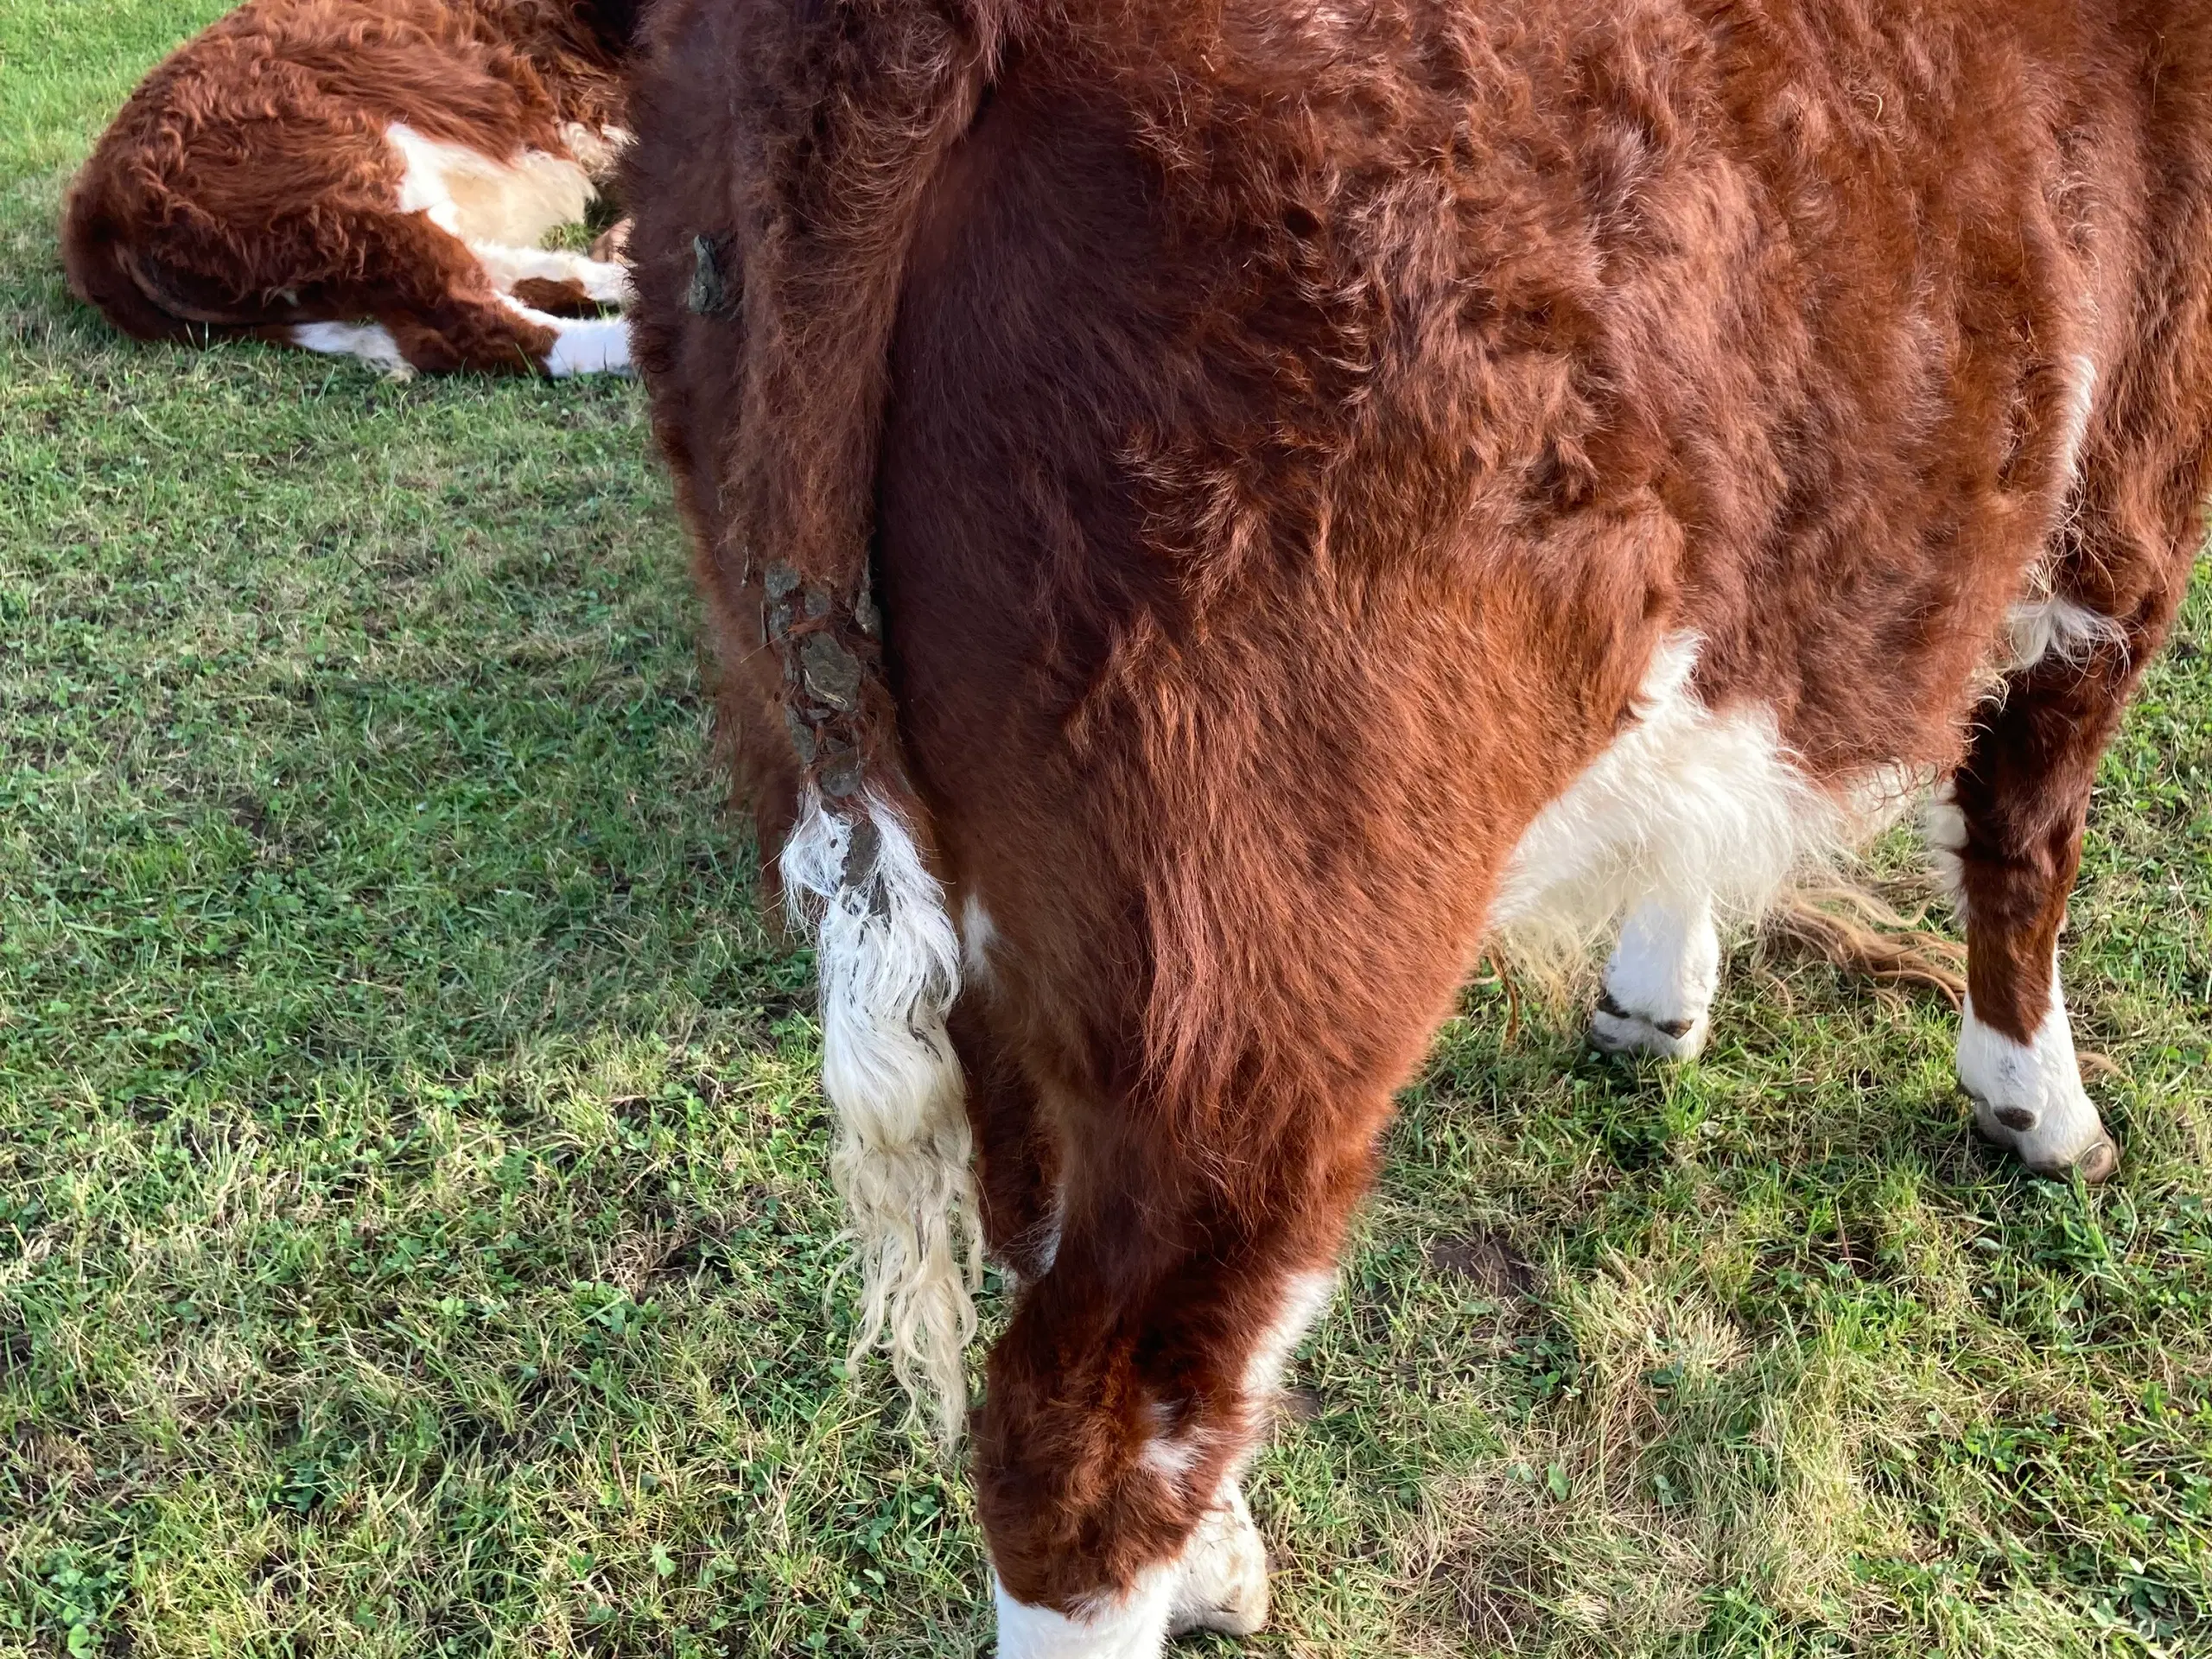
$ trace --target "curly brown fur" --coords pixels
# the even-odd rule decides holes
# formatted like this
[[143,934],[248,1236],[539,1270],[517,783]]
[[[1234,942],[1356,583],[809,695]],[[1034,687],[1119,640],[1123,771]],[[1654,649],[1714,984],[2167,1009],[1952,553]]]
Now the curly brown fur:
[[[993,1245],[1026,1279],[976,1428],[979,1507],[1011,1605],[1072,1618],[1139,1616],[1250,1449],[1279,1357],[1317,1303],[1391,1105],[1483,940],[1493,892],[1533,821],[1648,715],[1638,690],[1665,641],[1696,642],[1686,695],[1714,720],[1758,721],[1808,797],[1836,806],[1884,774],[1955,779],[1974,1006],[2009,1041],[2031,1033],[2099,749],[2172,617],[2200,535],[2212,429],[2212,16],[2179,1],[2101,10],[2054,0],[1611,0],[983,3],[944,0],[674,0],[651,26],[630,181],[639,346],[723,659],[734,741],[787,816],[802,790],[819,903],[866,930],[962,918],[965,977],[875,1013],[960,1057]],[[2091,650],[2019,667],[1993,711],[1980,675],[2016,605],[2043,583],[2113,623]],[[931,880],[884,912],[874,823],[919,845]]]
[[537,0],[249,0],[174,53],[143,80],[112,122],[73,185],[64,212],[61,247],[73,289],[124,333],[150,340],[246,335],[283,340],[296,323],[375,319],[390,327],[416,368],[527,372],[543,363],[550,334],[499,301],[498,288],[464,241],[422,213],[399,211],[403,161],[386,136],[394,124],[504,162],[529,151],[574,161],[570,133],[607,134],[623,121],[620,69],[635,8],[571,5]]

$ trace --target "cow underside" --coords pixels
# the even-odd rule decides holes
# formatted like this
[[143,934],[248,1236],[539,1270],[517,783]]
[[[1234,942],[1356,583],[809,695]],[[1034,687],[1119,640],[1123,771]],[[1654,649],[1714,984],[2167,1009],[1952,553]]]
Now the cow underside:
[[[679,304],[687,249],[750,233],[716,218],[727,185],[640,205],[641,337],[733,664],[759,646],[728,620],[764,607],[805,776],[798,869],[824,910],[826,1084],[856,1142],[896,1138],[893,1103],[856,1054],[957,1054],[985,1240],[1024,1286],[975,1422],[978,1501],[999,1582],[1001,1655],[1149,1654],[1179,1625],[1247,1629],[1264,1610],[1264,1564],[1236,1484],[1285,1357],[1319,1310],[1390,1107],[1488,937],[1584,939],[1620,923],[1592,1032],[1605,1047],[1687,1057],[1706,1041],[1726,926],[1923,798],[1971,952],[1959,1070],[1983,1132],[2039,1170],[2102,1179],[2117,1160],[2075,1066],[2055,957],[2097,756],[2172,615],[2199,536],[2212,391],[2203,276],[2212,202],[2212,23],[2167,16],[2164,49],[2209,72],[2152,111],[2120,24],[2031,5],[2003,28],[1947,10],[1891,18],[1905,46],[1823,32],[1837,9],[1792,8],[1796,36],[1711,29],[1688,8],[1556,3],[1522,30],[1474,9],[1232,9],[1222,33],[1166,9],[1131,40],[1016,30],[961,137],[936,162],[899,255],[881,422],[866,479],[890,741],[861,728],[870,796],[840,783],[849,658],[865,688],[874,630],[802,553],[756,569],[765,445],[801,400],[787,364],[746,366],[742,395],[703,378],[726,325]],[[858,967],[916,960],[954,929],[960,957],[864,1020]],[[927,878],[887,881],[912,849]]]

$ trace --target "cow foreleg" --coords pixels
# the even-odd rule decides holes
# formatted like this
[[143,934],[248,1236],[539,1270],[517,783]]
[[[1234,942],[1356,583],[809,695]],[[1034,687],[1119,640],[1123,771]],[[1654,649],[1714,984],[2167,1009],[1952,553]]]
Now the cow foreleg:
[[1649,1054],[1673,1059],[1690,1058],[1701,1052],[1710,1031],[1710,1009],[1719,984],[1721,952],[1711,902],[1703,897],[1683,899],[1652,898],[1639,903],[1627,918],[1604,974],[1604,987],[1591,1024],[1591,1041],[1607,1052]]

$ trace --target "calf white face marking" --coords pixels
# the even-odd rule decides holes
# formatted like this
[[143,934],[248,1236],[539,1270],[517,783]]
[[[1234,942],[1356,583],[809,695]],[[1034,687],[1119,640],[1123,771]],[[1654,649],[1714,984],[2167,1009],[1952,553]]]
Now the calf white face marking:
[[409,378],[415,372],[401,353],[394,337],[381,325],[372,323],[314,322],[292,326],[289,333],[293,344],[304,349],[327,354],[353,356],[398,378]]
[[1669,636],[1655,652],[1637,691],[1635,721],[1530,823],[1513,851],[1493,904],[1492,923],[1508,939],[1544,950],[1580,944],[1628,906],[1660,894],[1729,919],[1756,915],[1802,864],[1843,844],[1865,830],[1860,810],[1891,804],[1886,785],[1877,801],[1842,801],[1811,784],[1783,748],[1770,710],[1750,706],[1716,715],[1696,698],[1689,685],[1700,644],[1695,634]]
[[2029,1043],[2023,1044],[1986,1026],[1977,1016],[1970,995],[1967,1001],[1958,1047],[1957,1069],[1961,1086],[1974,1103],[1977,1124],[1986,1138],[2012,1151],[2031,1170],[2055,1175],[2079,1167],[2086,1180],[2101,1179],[2117,1167],[2118,1155],[2082,1084],[2057,973],[2054,963],[2049,1007]]
[[1268,1613],[1268,1567],[1265,1547],[1237,1482],[1231,1478],[1192,1532],[1179,1555],[1145,1572],[1127,1598],[1100,1601],[1071,1616],[1015,1601],[994,1575],[993,1588],[998,1622],[997,1659],[1156,1659],[1170,1637],[1201,1629],[1244,1637],[1262,1627]]
[[1605,972],[1605,989],[1592,1019],[1592,1037],[1609,1052],[1648,1053],[1669,1058],[1690,1058],[1701,1051],[1710,1030],[1710,1009],[1719,982],[1721,953],[1711,904],[1700,895],[1683,901],[1648,899],[1631,912]]

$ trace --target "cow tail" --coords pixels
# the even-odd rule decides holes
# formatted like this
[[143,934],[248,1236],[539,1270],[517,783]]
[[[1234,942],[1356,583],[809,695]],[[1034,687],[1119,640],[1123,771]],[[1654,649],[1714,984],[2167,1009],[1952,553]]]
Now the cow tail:
[[[804,774],[798,819],[781,855],[787,902],[816,944],[823,1046],[823,1088],[837,1121],[832,1173],[847,1210],[861,1281],[853,1363],[880,1344],[918,1407],[935,1406],[948,1446],[958,1439],[966,1414],[965,1350],[976,1333],[982,1243],[962,1072],[946,1026],[960,983],[960,942],[933,866],[929,816],[906,780],[868,565],[887,357],[900,286],[928,183],[971,118],[996,47],[997,28],[965,0],[774,0],[753,14],[764,35],[747,105],[753,215],[739,233],[746,388],[723,486],[734,518],[722,556],[758,576],[766,597],[766,632],[782,660],[786,719]],[[712,247],[694,250],[702,276],[721,284]]]
[[823,1048],[823,1088],[838,1118],[831,1176],[844,1203],[859,1266],[860,1304],[849,1360],[855,1365],[879,1343],[888,1349],[895,1373],[918,1404],[935,1403],[947,1444],[957,1440],[965,1415],[965,1350],[976,1332],[973,1292],[980,1274],[980,1242],[963,1078],[945,1023],[959,984],[959,944],[938,883],[929,869],[906,814],[874,791],[836,800],[810,789],[781,861],[788,900],[816,939]]

